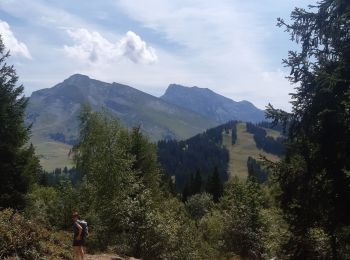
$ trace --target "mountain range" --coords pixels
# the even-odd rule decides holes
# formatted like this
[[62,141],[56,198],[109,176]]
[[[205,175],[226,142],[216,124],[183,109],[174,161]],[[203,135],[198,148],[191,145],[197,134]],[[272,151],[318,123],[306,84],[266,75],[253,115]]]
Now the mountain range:
[[76,139],[78,132],[78,116],[81,104],[89,104],[93,110],[98,110],[105,109],[110,113],[120,119],[123,124],[127,127],[140,126],[144,133],[148,135],[152,140],[157,140],[167,138],[171,139],[176,138],[182,139],[187,138],[208,128],[216,125],[216,121],[143,92],[129,86],[116,83],[111,84],[92,79],[87,76],[76,74],[51,88],[38,90],[32,93],[26,112],[26,121],[33,123],[32,131],[34,135],[40,135],[63,142],[71,143]]
[[245,100],[238,102],[218,94],[207,88],[191,87],[187,87],[175,84],[170,84],[165,93],[161,98],[166,101],[171,103],[198,113],[203,116],[213,119],[221,124],[232,120],[236,120],[250,122],[259,122],[264,121],[265,118],[264,111],[257,108],[251,103]]
[[26,122],[32,125],[32,141],[44,158],[50,159],[50,154],[55,157],[56,150],[66,151],[70,146],[62,147],[62,144],[72,145],[78,136],[79,123],[78,118],[81,104],[89,104],[93,110],[103,110],[120,119],[123,125],[129,127],[140,126],[142,131],[153,141],[164,139],[186,139],[229,120],[238,120],[255,122],[264,120],[263,112],[247,101],[236,102],[207,89],[195,87],[190,88],[174,84],[170,85],[163,96],[159,98],[143,92],[132,87],[117,83],[108,83],[93,79],[81,74],[75,74],[55,86],[33,92],[29,100],[26,112]]

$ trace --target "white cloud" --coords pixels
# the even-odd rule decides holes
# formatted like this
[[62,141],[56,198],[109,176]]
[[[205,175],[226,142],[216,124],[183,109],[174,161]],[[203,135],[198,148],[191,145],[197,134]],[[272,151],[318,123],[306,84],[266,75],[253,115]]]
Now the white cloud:
[[16,56],[22,56],[28,59],[32,58],[30,53],[27,47],[24,43],[17,40],[17,39],[11,30],[9,25],[7,22],[0,20],[0,35],[2,36],[3,44],[4,42],[6,48],[10,50],[11,55]]
[[80,61],[87,62],[94,64],[113,62],[118,60],[122,57],[126,57],[135,63],[139,63],[150,64],[156,62],[158,58],[153,48],[148,46],[141,38],[132,31],[128,31],[118,42],[114,43],[111,42],[105,38],[99,33],[95,31],[91,32],[86,29],[82,28],[80,29],[67,31],[69,35],[76,45],[71,46],[64,45],[64,50],[68,56],[79,59]]
[[158,59],[154,49],[151,47],[147,47],[147,45],[138,35],[131,31],[128,31],[125,36],[121,39],[118,45],[118,47],[124,56],[128,57],[131,60],[136,63],[141,62],[149,63],[153,63],[157,61]]
[[[288,93],[294,89],[284,78],[284,69],[278,71],[282,66],[280,61],[287,56],[287,51],[295,46],[289,45],[288,35],[275,26],[277,17],[287,18],[294,6],[304,6],[316,0],[301,0],[285,1],[275,0],[257,1],[221,0],[217,1],[203,0],[184,1],[180,0],[148,0],[146,5],[134,0],[105,0],[103,4],[80,0],[75,1],[55,0],[48,2],[44,0],[29,1],[25,0],[1,0],[0,8],[6,15],[6,21],[12,25],[11,17],[20,22],[27,27],[21,32],[20,40],[30,46],[30,51],[36,61],[25,60],[22,67],[18,67],[21,77],[29,83],[24,86],[34,89],[49,87],[74,73],[82,73],[98,79],[110,82],[114,81],[130,85],[152,94],[162,94],[169,83],[177,83],[189,86],[207,87],[234,100],[247,99],[263,109],[269,101],[280,108],[290,109]],[[129,30],[136,32],[143,37],[147,36],[147,44],[134,33],[123,34]],[[67,42],[67,29],[69,36],[70,42]],[[149,47],[150,43],[157,51]],[[148,63],[155,63],[147,67]],[[44,77],[46,81],[41,82]]]
[[[135,0],[117,0],[116,4],[118,9],[123,11],[132,19],[162,36],[168,41],[180,46],[177,50],[175,58],[185,61],[182,68],[174,66],[173,71],[187,70],[186,79],[178,72],[179,79],[174,82],[183,82],[188,86],[194,85],[210,88],[219,93],[230,97],[235,100],[245,99],[251,101],[262,109],[270,102],[287,109],[291,106],[287,102],[290,98],[288,94],[293,90],[283,76],[283,72],[278,72],[281,63],[273,65],[269,64],[271,54],[266,52],[264,45],[276,28],[267,29],[265,23],[261,21],[263,15],[258,10],[254,10],[237,0],[208,1],[196,0],[189,2],[177,0],[149,0],[146,5],[141,5]],[[172,74],[160,67],[162,78],[168,78]],[[276,22],[276,17],[271,17],[272,23]]]

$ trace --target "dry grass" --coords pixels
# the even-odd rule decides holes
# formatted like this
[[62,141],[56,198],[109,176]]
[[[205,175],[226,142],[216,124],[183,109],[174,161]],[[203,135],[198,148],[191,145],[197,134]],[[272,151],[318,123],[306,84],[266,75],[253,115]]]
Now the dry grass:
[[73,165],[73,160],[68,156],[69,152],[72,147],[66,144],[46,139],[42,137],[36,136],[32,136],[31,141],[34,145],[36,150],[36,154],[39,156],[41,164],[44,170],[48,171],[52,171],[56,168],[62,168],[62,169],[66,166],[70,169]]
[[231,133],[227,134],[223,133],[223,145],[229,150],[230,158],[228,170],[228,173],[230,177],[236,176],[241,179],[246,179],[248,175],[247,164],[248,157],[250,156],[256,159],[259,159],[261,155],[266,157],[271,160],[276,161],[280,159],[277,156],[270,154],[258,149],[255,142],[253,138],[253,134],[246,132],[246,123],[238,123],[237,126],[237,137],[236,144],[232,145],[231,138]]
[[266,132],[268,137],[269,136],[270,136],[274,138],[275,139],[281,136],[281,133],[278,131],[271,129],[267,128],[263,128]]

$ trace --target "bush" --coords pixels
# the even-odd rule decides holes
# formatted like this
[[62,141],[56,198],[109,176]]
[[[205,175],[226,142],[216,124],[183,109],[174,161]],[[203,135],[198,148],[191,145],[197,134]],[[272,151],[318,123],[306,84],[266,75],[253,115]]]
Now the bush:
[[196,194],[190,197],[185,204],[186,208],[192,219],[197,220],[201,219],[204,215],[208,213],[214,205],[213,199],[211,195],[207,193],[203,193],[199,194]]
[[71,243],[70,236],[64,232],[53,232],[50,230],[35,222],[25,218],[19,213],[11,209],[7,209],[0,211],[0,257],[1,259],[13,257],[17,257],[21,259],[72,259],[71,248]]
[[74,209],[76,209],[76,205],[77,195],[76,197],[72,185],[67,181],[62,181],[55,187],[47,187],[37,186],[32,189],[31,192],[26,195],[26,202],[27,206],[25,209],[26,216],[37,221],[38,222],[42,223],[46,226],[54,227],[56,229],[66,229],[71,227],[72,223],[71,218],[71,214]]
[[198,229],[202,232],[203,238],[210,246],[212,248],[218,252],[222,251],[221,248],[222,250],[224,244],[223,237],[224,229],[222,212],[218,210],[213,210],[213,211],[208,214],[207,214],[200,220]]
[[225,193],[221,200],[220,205],[222,210],[223,224],[224,228],[223,237],[224,245],[223,249],[234,254],[251,259],[260,259],[264,253],[265,250],[263,246],[263,235],[266,231],[266,225],[262,220],[261,211],[265,200],[264,198],[264,194],[261,190],[259,184],[252,182],[242,183],[238,180],[234,179],[225,186]]

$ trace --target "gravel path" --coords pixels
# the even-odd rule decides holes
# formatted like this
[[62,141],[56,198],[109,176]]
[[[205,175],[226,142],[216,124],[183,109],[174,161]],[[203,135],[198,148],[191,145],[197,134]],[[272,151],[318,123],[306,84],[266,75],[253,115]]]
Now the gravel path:
[[138,259],[131,257],[122,257],[117,255],[109,254],[101,254],[91,255],[87,254],[85,257],[86,260],[138,260]]

